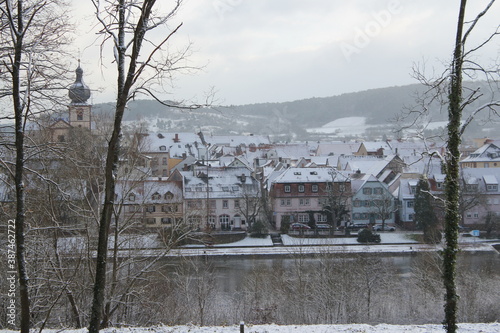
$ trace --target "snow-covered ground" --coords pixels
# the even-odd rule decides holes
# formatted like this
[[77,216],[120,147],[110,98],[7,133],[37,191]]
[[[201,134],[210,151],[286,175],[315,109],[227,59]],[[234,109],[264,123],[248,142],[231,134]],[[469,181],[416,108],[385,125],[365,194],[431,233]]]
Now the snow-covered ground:
[[[389,232],[385,233],[381,233],[381,244],[367,245],[358,243],[355,237],[311,238],[306,238],[292,237],[288,235],[280,235],[284,246],[272,246],[272,241],[270,237],[262,238],[255,238],[247,237],[240,241],[232,243],[215,245],[208,247],[201,246],[176,249],[170,251],[166,256],[200,256],[204,255],[227,256],[250,255],[284,255],[326,253],[408,253],[419,251],[436,251],[442,249],[442,244],[435,245],[421,244],[409,238],[407,234],[402,232]],[[461,251],[497,251],[492,247],[492,243],[486,243],[472,237],[460,237]]]
[[343,117],[330,122],[318,128],[307,129],[308,132],[313,133],[333,134],[344,135],[359,135],[365,133],[366,129],[371,126],[366,125],[366,117]]
[[[379,324],[374,326],[363,324],[341,325],[245,325],[244,330],[245,333],[333,333],[337,332],[360,333],[430,333],[445,332],[441,325],[395,325]],[[200,327],[192,325],[186,325],[182,326],[160,326],[141,328],[111,328],[100,330],[104,333],[233,333],[240,332],[240,326],[238,325],[216,327],[212,326]],[[496,333],[500,332],[500,323],[478,324],[473,324],[466,323],[459,324],[458,333]],[[46,333],[86,333],[87,329],[72,330],[59,329],[57,330],[42,330]],[[0,333],[14,333],[19,331],[5,330],[0,330]]]

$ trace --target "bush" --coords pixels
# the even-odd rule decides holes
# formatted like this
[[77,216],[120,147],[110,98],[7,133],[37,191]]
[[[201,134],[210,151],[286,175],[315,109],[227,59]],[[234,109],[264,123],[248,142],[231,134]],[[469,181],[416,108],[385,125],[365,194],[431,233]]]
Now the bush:
[[256,220],[252,225],[249,230],[250,234],[250,237],[259,238],[263,238],[267,236],[268,234],[268,229],[266,225],[263,221],[259,220]]
[[372,231],[368,229],[364,229],[360,231],[359,230],[357,241],[360,243],[379,243],[381,242],[380,235],[372,232]]

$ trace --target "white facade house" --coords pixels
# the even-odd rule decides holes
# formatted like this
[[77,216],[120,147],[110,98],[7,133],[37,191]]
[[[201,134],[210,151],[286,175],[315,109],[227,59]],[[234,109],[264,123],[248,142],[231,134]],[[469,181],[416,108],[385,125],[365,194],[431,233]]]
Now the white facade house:
[[250,169],[243,167],[229,168],[197,167],[190,171],[175,172],[173,178],[181,176],[184,196],[184,216],[187,223],[200,229],[233,230],[246,230],[249,224],[258,217],[260,206],[260,184],[252,175]]

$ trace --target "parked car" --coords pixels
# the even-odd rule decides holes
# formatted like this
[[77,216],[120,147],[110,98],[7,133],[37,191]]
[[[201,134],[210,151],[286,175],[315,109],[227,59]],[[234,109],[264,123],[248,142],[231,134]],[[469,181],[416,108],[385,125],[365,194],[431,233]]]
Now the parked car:
[[394,231],[397,229],[393,226],[385,224],[384,226],[381,224],[375,224],[373,228],[374,231]]
[[356,230],[360,229],[364,229],[368,227],[368,225],[364,223],[353,223],[355,224],[351,224],[347,226],[347,229]]
[[331,226],[328,224],[316,224],[316,229],[323,230],[327,230],[331,229]]
[[290,225],[290,229],[293,230],[307,230],[311,229],[310,226],[307,225],[302,223],[294,223]]

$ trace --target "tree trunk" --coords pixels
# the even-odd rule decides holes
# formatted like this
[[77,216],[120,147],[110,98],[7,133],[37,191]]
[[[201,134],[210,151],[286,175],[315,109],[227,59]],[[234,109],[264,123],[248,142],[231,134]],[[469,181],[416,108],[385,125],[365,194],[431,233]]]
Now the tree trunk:
[[16,255],[19,278],[19,289],[21,312],[21,318],[20,322],[21,333],[29,333],[30,321],[29,280],[26,267],[25,254],[25,191],[23,178],[24,174],[24,164],[25,160],[24,153],[24,114],[25,106],[21,98],[21,64],[23,48],[23,35],[24,31],[23,12],[23,1],[19,0],[17,8],[18,15],[17,20],[17,29],[15,39],[14,61],[12,70],[13,86],[13,100],[15,115],[15,141],[16,153],[15,176],[14,176],[16,195],[16,217],[15,224],[16,230],[15,234],[16,238]]
[[446,243],[443,254],[443,280],[446,292],[445,297],[445,314],[444,327],[448,333],[454,333],[457,329],[457,319],[458,297],[456,283],[456,263],[458,248],[458,228],[460,220],[459,211],[459,155],[460,157],[459,147],[461,142],[460,131],[462,112],[461,104],[462,98],[462,81],[463,47],[462,39],[466,2],[466,0],[461,0],[453,59],[450,78],[450,82],[448,120],[448,142],[447,146],[448,152],[446,163],[446,183],[445,190],[446,202],[445,225],[445,237]]
[[127,75],[125,70],[126,51],[125,30],[128,23],[125,11],[125,0],[120,0],[117,7],[118,13],[118,38],[115,47],[117,54],[117,70],[118,74],[117,85],[117,100],[115,110],[115,115],[112,135],[109,141],[105,169],[105,192],[104,205],[100,220],[94,290],[94,295],[89,326],[89,333],[97,333],[100,328],[100,321],[102,317],[106,282],[106,269],[109,229],[113,212],[115,193],[116,179],[118,168],[122,120],[131,89],[135,81],[137,62],[144,37],[147,29],[148,21],[156,0],[147,0],[143,2],[141,9],[141,16],[134,31],[132,50],[129,59],[129,65]]

